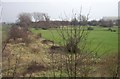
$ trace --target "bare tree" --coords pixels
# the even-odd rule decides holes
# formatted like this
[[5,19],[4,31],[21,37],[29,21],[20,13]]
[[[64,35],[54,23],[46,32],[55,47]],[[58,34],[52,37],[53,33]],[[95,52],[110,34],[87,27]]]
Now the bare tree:
[[36,22],[40,21],[44,21],[44,15],[43,17],[44,13],[34,12],[32,15],[35,21]]
[[39,27],[45,29],[47,29],[49,27],[50,23],[49,24],[50,18],[48,15],[49,14],[37,12],[34,12],[32,15],[32,16],[34,19],[36,23],[35,22],[35,27],[38,28]]
[[81,13],[78,17],[79,23],[81,25],[86,25],[88,20],[87,16],[81,15]]
[[43,14],[45,21],[50,21],[50,16],[49,18],[48,14],[43,13],[45,14]]
[[31,14],[29,13],[21,13],[18,17],[18,24],[22,27],[23,27],[28,30],[28,28],[31,22],[32,18],[31,19]]
[[35,21],[35,22],[44,21],[49,21],[49,17],[48,14],[44,13],[36,12],[35,11],[32,15]]
[[[61,58],[59,62],[61,62],[62,63],[60,69],[60,70],[64,69],[67,72],[65,72],[68,77],[73,77],[75,78],[73,79],[77,79],[74,77],[80,77],[78,76],[82,77],[86,77],[90,75],[90,72],[93,72],[92,68],[93,70],[94,68],[96,63],[93,63],[97,60],[97,56],[96,52],[99,50],[99,46],[97,46],[94,50],[90,49],[89,44],[88,46],[86,42],[87,40],[88,32],[86,28],[86,25],[85,27],[80,24],[78,24],[78,21],[85,21],[87,24],[89,14],[88,12],[87,16],[83,17],[80,13],[81,17],[80,15],[80,20],[78,20],[76,14],[73,14],[74,17],[73,17],[71,21],[71,25],[67,26],[65,26],[61,24],[62,26],[61,25],[57,31],[61,38],[62,40],[63,38],[63,42],[61,42],[63,47],[60,47],[61,51],[65,53],[63,54],[61,54]],[[61,72],[60,75],[60,77],[63,73],[64,72],[60,71]],[[54,57],[56,56],[52,56],[52,58]],[[95,54],[96,56],[96,57],[94,56]],[[57,61],[56,59],[55,61]],[[52,64],[54,64],[53,62]],[[57,51],[58,53],[58,50]]]

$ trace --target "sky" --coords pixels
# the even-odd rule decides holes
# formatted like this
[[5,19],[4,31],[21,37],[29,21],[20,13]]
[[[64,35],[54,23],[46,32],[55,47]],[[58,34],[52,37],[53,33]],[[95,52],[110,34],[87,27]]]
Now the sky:
[[117,17],[118,15],[118,4],[119,0],[1,0],[2,4],[2,8],[1,6],[0,9],[2,12],[2,21],[5,22],[16,22],[18,15],[23,12],[30,12],[28,13],[37,12],[48,13],[48,14],[52,20],[58,20],[62,18],[64,18],[68,19],[68,18],[72,17],[73,13],[79,14],[80,12],[81,7],[82,7],[82,11],[81,13],[86,16],[90,11],[89,19],[91,20],[96,19],[96,20],[100,19],[105,16],[109,17],[110,16]]

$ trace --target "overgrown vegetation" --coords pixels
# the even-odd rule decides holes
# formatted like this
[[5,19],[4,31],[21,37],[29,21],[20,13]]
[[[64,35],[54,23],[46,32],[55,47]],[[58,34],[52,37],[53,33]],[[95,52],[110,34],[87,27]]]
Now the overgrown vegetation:
[[[117,47],[115,47],[115,51],[111,54],[107,53],[110,52],[109,50],[105,51],[100,41],[104,41],[100,39],[102,39],[102,37],[107,40],[106,41],[104,45],[107,45],[110,44],[112,48],[114,44],[114,47],[118,42],[116,41],[118,37],[116,32],[109,32],[108,29],[104,28],[100,31],[101,29],[97,27],[87,27],[89,13],[86,17],[79,14],[77,17],[76,13],[70,22],[69,24],[68,22],[70,21],[62,21],[55,24],[58,28],[51,28],[51,25],[49,25],[50,21],[49,17],[45,14],[38,14],[34,13],[34,15],[36,14],[36,23],[40,24],[39,23],[38,21],[40,21],[44,24],[45,23],[44,28],[43,26],[42,30],[37,27],[37,30],[34,29],[30,30],[31,18],[32,17],[25,13],[20,15],[17,24],[13,25],[10,30],[8,39],[5,40],[2,51],[3,60],[3,64],[4,68],[3,67],[2,72],[4,77],[10,76],[8,77],[30,77],[28,78],[35,77],[62,77],[70,77],[68,78],[75,77],[73,78],[80,77],[105,77],[109,76],[111,77],[115,77],[119,74],[117,74],[118,67],[117,62],[118,62],[116,57],[118,52],[116,52]],[[92,31],[95,35],[100,37],[101,38],[96,38],[97,41],[93,41],[93,36],[89,37],[89,33],[90,35]],[[113,39],[109,40],[110,39],[112,34],[113,34]],[[69,26],[64,26],[68,23]],[[106,55],[110,55],[109,57],[106,57]],[[106,36],[110,36],[108,39]],[[115,56],[112,55],[115,53]],[[45,21],[41,21],[41,19]],[[86,26],[82,26],[82,25],[86,25]],[[96,33],[100,33],[99,35]],[[102,35],[107,34],[104,36]],[[20,41],[21,39],[21,42],[17,42]],[[98,53],[103,52],[100,54]],[[102,71],[105,70],[107,71]]]

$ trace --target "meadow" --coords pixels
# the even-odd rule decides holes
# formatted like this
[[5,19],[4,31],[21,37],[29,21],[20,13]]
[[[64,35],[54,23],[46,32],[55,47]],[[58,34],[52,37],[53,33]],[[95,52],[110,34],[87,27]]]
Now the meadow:
[[[105,27],[93,26],[94,30],[88,31],[87,44],[88,48],[89,46],[91,50],[97,47],[98,45],[99,47],[98,53],[101,54],[107,53],[109,54],[118,53],[118,30],[117,26],[115,27],[113,27],[111,28],[116,30],[116,32],[114,32],[108,31],[108,27]],[[61,45],[64,40],[62,38],[59,34],[59,29],[54,28],[46,30],[41,29],[37,29],[37,31],[35,28],[31,28],[31,30],[35,35],[36,33],[36,35],[40,33],[42,34],[42,38],[46,39],[47,40],[51,40],[55,42],[57,44]],[[9,30],[11,26],[9,25],[2,25],[1,32],[2,30],[2,41],[4,41],[7,37],[8,30]]]
[[[108,28],[96,26],[92,27],[95,29],[93,30],[88,31],[88,35],[87,40],[88,44],[87,42],[87,46],[91,48],[91,50],[97,47],[99,47],[99,51],[98,49],[99,54],[108,53],[106,54],[110,53],[108,54],[118,53],[118,31],[117,27],[113,27],[111,28],[116,30],[116,32],[114,32],[108,31]],[[54,41],[56,44],[60,44],[64,41],[63,40],[59,34],[59,29],[50,29],[46,30],[38,29],[37,30],[33,28],[32,27],[31,31],[36,34],[37,34],[41,33],[43,38],[45,39]]]

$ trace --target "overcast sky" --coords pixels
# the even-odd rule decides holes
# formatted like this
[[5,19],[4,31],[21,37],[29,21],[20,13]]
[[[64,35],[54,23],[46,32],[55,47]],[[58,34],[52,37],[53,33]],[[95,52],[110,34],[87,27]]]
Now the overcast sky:
[[90,9],[90,14],[89,18],[92,19],[100,19],[104,16],[116,16],[117,18],[118,14],[118,1],[120,0],[2,0],[2,9],[3,7],[2,14],[2,21],[5,22],[15,22],[19,13],[24,12],[31,12],[29,13],[35,12],[39,12],[48,13],[48,14],[51,18],[52,19],[59,19],[61,17],[65,18],[65,14],[68,16],[66,17],[71,17],[72,15],[72,10],[74,10],[74,12],[78,14],[80,11],[81,5],[82,7],[82,14],[86,16]]

